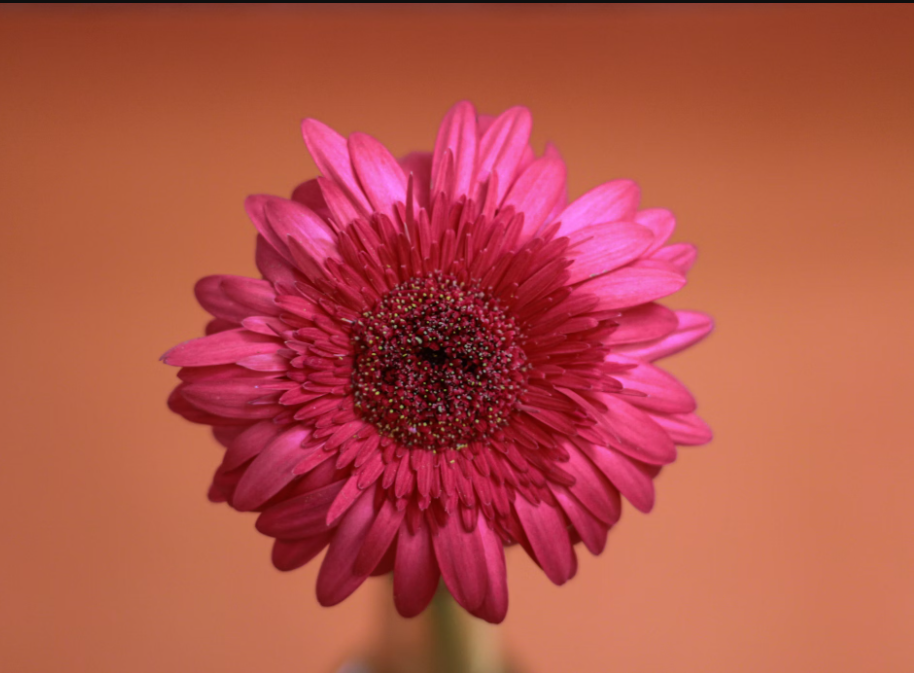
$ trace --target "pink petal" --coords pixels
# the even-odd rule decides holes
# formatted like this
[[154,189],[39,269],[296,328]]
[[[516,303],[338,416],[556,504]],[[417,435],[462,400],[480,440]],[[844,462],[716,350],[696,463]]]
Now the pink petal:
[[370,574],[375,568],[387,552],[399,529],[406,513],[406,508],[398,508],[396,502],[386,498],[381,506],[359,552],[353,568],[357,574]]
[[560,512],[553,507],[543,502],[534,507],[521,496],[516,496],[514,504],[519,519],[539,563],[550,580],[557,585],[563,584],[576,574],[577,563],[564,518]]
[[316,261],[321,262],[334,252],[336,236],[327,223],[303,205],[277,197],[267,200],[263,207],[267,226],[261,232],[274,248],[290,261],[295,261],[289,249],[289,239],[293,237]]
[[221,275],[212,275],[200,279],[196,284],[194,290],[197,300],[204,309],[215,317],[231,321],[237,324],[253,313],[250,308],[228,298],[221,288]]
[[625,365],[634,365],[633,369],[613,374],[613,378],[622,382],[625,388],[644,393],[647,397],[630,396],[625,399],[630,404],[653,412],[668,413],[688,413],[695,410],[696,402],[687,389],[672,375],[654,366],[640,360],[613,353],[606,357],[607,362]]
[[395,203],[406,203],[406,195],[407,181],[406,176],[397,161],[381,143],[369,135],[361,133],[354,133],[349,137],[348,145],[352,163],[363,189],[375,211],[386,214],[393,219]]
[[485,184],[491,174],[496,174],[498,190],[495,200],[499,204],[515,179],[518,165],[528,144],[532,127],[532,116],[527,108],[515,107],[507,110],[496,119],[480,140],[475,174],[470,190],[478,196],[480,187]]
[[488,586],[485,550],[478,525],[471,533],[466,531],[455,511],[433,537],[433,542],[439,568],[445,583],[455,600],[469,612],[473,612],[479,609],[485,600]]
[[609,394],[601,394],[600,399],[607,407],[607,411],[598,418],[598,422],[621,441],[615,441],[613,447],[639,460],[653,464],[668,464],[676,459],[676,448],[668,434],[652,420],[648,414],[634,407],[620,396]]
[[609,527],[594,516],[589,509],[585,507],[564,487],[554,484],[550,486],[553,493],[587,548],[593,555],[599,555],[605,548]]
[[270,282],[240,276],[224,275],[221,278],[220,286],[227,297],[236,302],[250,307],[256,315],[277,316],[280,312],[276,302],[276,293]]
[[655,500],[655,492],[652,478],[641,463],[633,460],[611,448],[598,447],[590,445],[587,449],[588,456],[594,463],[632,504],[640,511],[647,513],[652,510]]
[[597,277],[621,267],[638,258],[652,241],[652,234],[645,228],[637,224],[617,222],[591,225],[578,229],[570,235],[571,243],[579,247],[580,251],[569,270],[570,276],[565,284],[572,285],[587,279]]
[[637,262],[620,269],[585,282],[582,287],[600,297],[599,310],[606,310],[626,308],[653,301],[674,293],[685,285],[686,279],[673,267],[660,262]]
[[569,455],[569,461],[561,466],[575,478],[575,484],[569,487],[569,491],[598,519],[608,526],[617,522],[621,513],[619,498],[615,489],[597,469],[589,459],[580,453],[579,449],[572,445],[567,445],[566,449]]
[[485,555],[485,561],[488,577],[488,587],[484,601],[478,610],[472,614],[490,623],[497,624],[502,622],[506,615],[508,607],[508,596],[507,575],[504,550],[504,546],[500,538],[488,525],[482,512],[479,511],[476,528],[482,541]]
[[305,119],[302,123],[302,132],[305,143],[318,168],[324,176],[331,179],[339,185],[362,215],[368,215],[372,210],[356,178],[351,162],[346,139],[319,121],[312,119]]
[[223,467],[227,470],[232,470],[240,466],[263,451],[282,431],[281,427],[276,425],[270,420],[264,420],[250,426],[233,440],[227,450],[223,460]]
[[374,502],[376,487],[372,486],[364,491],[359,498],[342,519],[331,542],[327,553],[321,565],[317,580],[317,597],[320,604],[327,607],[337,604],[349,596],[364,582],[369,573],[356,573],[354,566],[360,550],[375,518]]
[[302,204],[323,220],[330,216],[330,212],[318,181],[319,177],[305,181],[295,188],[291,197],[292,200]]
[[428,208],[429,204],[429,196],[431,184],[432,153],[428,152],[414,151],[400,158],[398,162],[407,178],[411,175],[414,181],[414,194],[418,207]]
[[564,192],[565,188],[566,172],[565,164],[560,158],[544,156],[531,164],[518,178],[506,196],[502,207],[513,206],[517,212],[524,214],[523,232],[525,236],[532,236],[538,231]]
[[670,211],[663,209],[647,209],[638,212],[635,217],[635,221],[639,224],[649,229],[653,235],[653,240],[651,244],[645,252],[645,256],[649,255],[660,248],[669,238],[675,229],[675,219],[673,215]]
[[[453,106],[446,115],[438,131],[432,158],[431,183],[433,189],[444,191],[451,200],[469,194],[470,186],[476,163],[477,140],[476,113],[472,103],[462,101]],[[447,155],[447,149],[453,158],[453,185],[439,185],[445,178]]]
[[644,343],[633,344],[620,347],[618,351],[630,357],[637,358],[648,361],[652,361],[675,354],[697,343],[707,336],[713,330],[714,324],[712,317],[702,313],[690,311],[676,311],[678,325],[672,333],[664,337]]
[[339,227],[345,227],[360,216],[359,212],[335,181],[324,177],[319,177],[317,180],[325,200],[332,219]]
[[244,329],[234,329],[187,341],[172,348],[161,357],[166,364],[184,367],[188,366],[195,367],[233,363],[240,359],[254,355],[275,353],[281,346],[277,339],[250,332]]
[[310,436],[311,430],[297,425],[277,437],[257,456],[245,472],[238,484],[232,504],[238,511],[250,511],[261,506],[295,478],[292,468],[301,459],[301,443]]
[[413,617],[419,614],[428,606],[437,588],[440,575],[428,527],[424,521],[415,534],[410,533],[407,527],[401,527],[397,544],[397,551],[394,569],[394,601],[398,611],[404,617]]
[[613,351],[617,350],[615,345],[654,340],[670,334],[678,324],[678,319],[673,311],[659,304],[653,303],[647,303],[623,311],[620,317],[614,320],[620,325],[610,336],[608,342],[614,346]]
[[[255,263],[262,276],[270,283],[283,283],[289,287],[302,278],[295,268],[293,263],[286,260],[263,236],[258,234],[256,241],[255,254]],[[271,315],[279,312],[277,308]]]
[[635,182],[628,180],[615,180],[601,185],[591,190],[573,202],[555,219],[561,223],[557,236],[566,236],[583,227],[593,224],[612,222],[622,220],[630,221],[634,220],[638,203],[640,199],[640,191]]
[[652,254],[650,258],[656,260],[664,261],[669,263],[676,267],[681,273],[685,274],[691,269],[695,262],[697,257],[697,249],[694,245],[687,243],[679,243],[663,247]]
[[255,400],[267,393],[261,386],[266,383],[267,379],[220,379],[189,384],[182,391],[184,398],[197,408],[219,416],[236,419],[246,419],[252,421],[259,419],[271,418],[281,411],[282,407],[276,404],[250,404]]
[[288,539],[306,538],[326,533],[329,529],[326,523],[326,515],[330,505],[346,481],[338,481],[321,488],[283,501],[264,510],[258,518],[255,525],[258,531],[272,537]]
[[688,414],[652,414],[651,418],[668,433],[676,444],[691,446],[701,445],[710,442],[713,437],[713,433],[706,423],[694,413]]
[[272,562],[277,569],[283,571],[291,571],[304,565],[320,553],[330,540],[332,531],[321,535],[301,540],[275,540],[272,552]]

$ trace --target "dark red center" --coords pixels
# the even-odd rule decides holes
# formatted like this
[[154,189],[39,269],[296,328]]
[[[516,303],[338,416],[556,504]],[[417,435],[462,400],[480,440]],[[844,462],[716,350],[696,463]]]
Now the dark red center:
[[483,438],[506,423],[526,382],[526,357],[518,342],[520,337],[516,323],[495,300],[477,288],[442,274],[412,278],[386,293],[373,310],[363,314],[353,327],[352,337],[356,355],[352,380],[356,407],[362,417],[374,424],[382,433],[406,445],[430,449],[459,448],[473,440]]

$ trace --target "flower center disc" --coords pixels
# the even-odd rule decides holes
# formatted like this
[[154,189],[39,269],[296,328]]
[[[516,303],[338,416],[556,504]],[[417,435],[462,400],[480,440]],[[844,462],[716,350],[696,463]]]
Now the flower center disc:
[[352,380],[356,409],[382,432],[407,446],[435,449],[456,448],[486,436],[506,423],[526,382],[526,356],[517,342],[520,336],[515,322],[492,298],[477,288],[442,274],[412,278],[387,292],[372,311],[365,312],[353,326],[352,337],[356,355]]

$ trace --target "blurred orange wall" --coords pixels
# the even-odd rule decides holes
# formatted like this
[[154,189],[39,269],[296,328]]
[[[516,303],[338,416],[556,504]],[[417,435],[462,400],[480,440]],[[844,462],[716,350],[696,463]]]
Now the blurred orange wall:
[[914,671],[914,541],[912,522],[914,334],[914,8],[907,6],[292,7],[10,7],[0,10],[0,266],[4,364],[0,541],[0,670],[18,673],[328,671],[371,644],[390,589],[375,580],[338,608],[319,609],[313,593],[317,564],[284,576],[270,566],[268,540],[254,531],[252,518],[206,502],[204,495],[220,451],[206,432],[167,413],[164,403],[176,373],[156,361],[166,348],[201,332],[204,316],[191,297],[194,280],[209,273],[253,274],[253,232],[241,209],[248,192],[284,193],[316,172],[298,136],[298,119],[312,115],[341,130],[373,133],[397,154],[431,146],[440,116],[461,97],[492,113],[519,102],[534,110],[536,146],[554,140],[568,161],[572,194],[621,175],[641,182],[645,205],[672,207],[679,217],[678,239],[698,242],[702,253],[689,286],[672,304],[711,311],[720,323],[714,338],[668,363],[692,388],[718,436],[710,447],[686,451],[659,479],[659,504],[649,517],[627,509],[602,558],[582,552],[578,578],[555,589],[521,553],[509,553],[511,608],[502,632],[521,671],[635,672]]

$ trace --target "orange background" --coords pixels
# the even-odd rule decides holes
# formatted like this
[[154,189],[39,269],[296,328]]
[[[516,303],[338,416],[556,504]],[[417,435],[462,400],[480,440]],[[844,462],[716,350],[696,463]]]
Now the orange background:
[[702,252],[688,288],[670,303],[713,312],[720,326],[712,339],[668,364],[694,391],[717,436],[709,447],[687,450],[659,479],[659,504],[649,517],[628,509],[599,559],[582,552],[578,578],[557,589],[517,549],[509,554],[511,609],[501,632],[523,672],[914,671],[914,538],[912,527],[914,332],[914,9],[907,7],[474,7],[5,8],[0,15],[0,256],[3,358],[0,549],[0,669],[13,672],[325,672],[372,643],[391,591],[375,579],[338,608],[319,609],[313,594],[317,564],[282,575],[269,562],[270,541],[253,530],[253,518],[207,502],[204,496],[220,450],[206,432],[165,411],[176,373],[156,360],[170,345],[201,333],[204,315],[191,296],[194,280],[210,273],[253,274],[253,229],[243,216],[242,198],[253,191],[283,194],[316,171],[299,139],[298,119],[315,116],[345,133],[366,130],[399,154],[432,146],[438,120],[461,97],[492,113],[519,102],[533,109],[535,146],[554,140],[568,162],[572,196],[620,175],[640,181],[646,205],[672,207],[679,217],[678,239],[696,241]]

